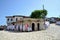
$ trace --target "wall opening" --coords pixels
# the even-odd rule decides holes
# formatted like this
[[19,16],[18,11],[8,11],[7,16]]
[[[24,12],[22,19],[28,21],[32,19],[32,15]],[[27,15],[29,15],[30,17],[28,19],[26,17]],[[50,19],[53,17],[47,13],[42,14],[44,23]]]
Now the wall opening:
[[32,31],[34,31],[35,24],[33,22],[32,25]]
[[18,31],[20,31],[20,26],[18,26]]
[[39,28],[40,24],[38,22],[37,25],[37,30],[40,30],[40,26]]

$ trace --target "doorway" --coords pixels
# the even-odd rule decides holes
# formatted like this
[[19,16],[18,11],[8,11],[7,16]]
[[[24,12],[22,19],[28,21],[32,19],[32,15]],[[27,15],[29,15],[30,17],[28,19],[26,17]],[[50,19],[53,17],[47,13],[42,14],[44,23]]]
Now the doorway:
[[32,25],[32,31],[34,31],[35,24],[33,22]]
[[18,26],[18,31],[20,31],[20,26]]
[[40,26],[38,22],[37,24],[37,30],[40,30],[39,26]]

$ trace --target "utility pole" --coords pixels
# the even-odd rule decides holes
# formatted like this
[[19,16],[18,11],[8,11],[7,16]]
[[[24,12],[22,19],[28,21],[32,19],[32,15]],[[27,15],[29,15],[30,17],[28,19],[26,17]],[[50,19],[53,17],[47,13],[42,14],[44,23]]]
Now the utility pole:
[[[45,24],[45,16],[43,17],[44,21],[44,26]],[[44,3],[43,5],[43,14],[44,12]]]
[[[44,11],[45,9],[44,9],[44,4],[42,6],[43,13],[44,13]],[[43,14],[44,15],[44,14]]]
[[44,3],[43,5],[43,11],[44,9]]
[[[45,11],[44,6],[43,4],[42,8],[43,6],[43,13],[44,13],[44,9]],[[44,14],[43,15],[44,17],[42,18],[45,18]]]

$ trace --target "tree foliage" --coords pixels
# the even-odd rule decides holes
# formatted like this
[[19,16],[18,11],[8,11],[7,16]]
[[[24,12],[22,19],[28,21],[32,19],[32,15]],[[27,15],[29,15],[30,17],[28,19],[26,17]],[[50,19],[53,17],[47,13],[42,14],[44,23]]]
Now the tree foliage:
[[47,10],[36,10],[32,12],[30,16],[32,18],[44,18],[47,14]]

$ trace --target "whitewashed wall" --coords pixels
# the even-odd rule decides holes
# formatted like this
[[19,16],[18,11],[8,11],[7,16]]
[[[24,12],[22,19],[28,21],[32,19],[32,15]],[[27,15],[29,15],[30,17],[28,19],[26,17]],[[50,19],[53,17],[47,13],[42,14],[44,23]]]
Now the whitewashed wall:
[[[22,17],[13,17],[13,18],[6,18],[10,20],[8,21],[6,22],[9,23],[16,22],[16,19],[17,18],[17,20],[22,20],[24,18]],[[13,20],[12,22],[11,19]]]
[[15,22],[16,20],[16,18],[18,19],[17,20],[19,20],[23,19],[23,17],[19,17],[15,17],[14,20]]
[[7,26],[8,31],[10,28],[12,30],[16,27],[14,25],[11,25]]

